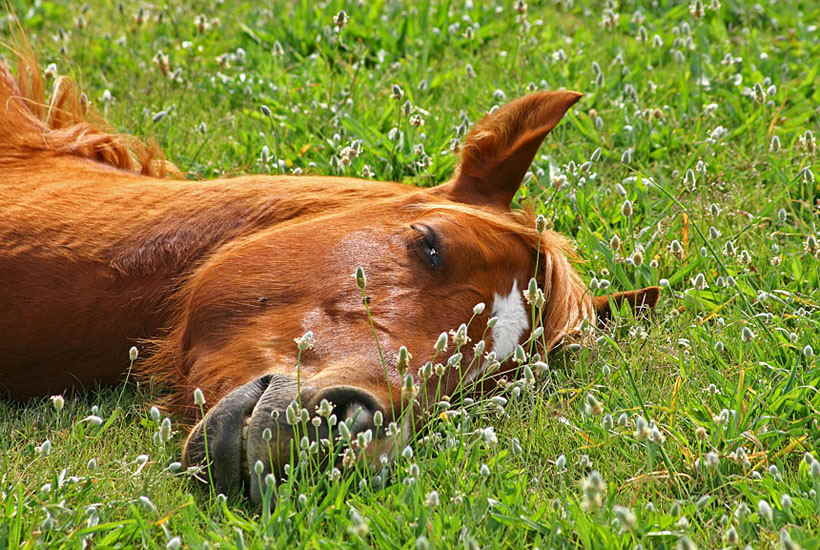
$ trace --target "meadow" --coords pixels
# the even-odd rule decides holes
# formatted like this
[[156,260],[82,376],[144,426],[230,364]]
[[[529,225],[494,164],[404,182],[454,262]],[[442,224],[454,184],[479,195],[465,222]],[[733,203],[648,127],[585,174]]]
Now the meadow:
[[185,427],[152,407],[162,389],[133,383],[21,404],[0,400],[0,547],[15,548],[498,548],[820,548],[820,319],[817,157],[820,4],[809,1],[599,1],[419,0],[234,2],[229,0],[140,2],[13,0],[0,11],[0,40],[10,40],[12,8],[39,55],[48,78],[67,73],[79,81],[91,103],[120,131],[154,139],[191,179],[246,173],[309,173],[352,176],[430,185],[446,180],[457,162],[453,153],[469,125],[494,106],[534,90],[568,88],[586,94],[542,146],[516,202],[544,215],[553,228],[572,237],[583,260],[577,267],[596,293],[661,284],[662,302],[647,320],[621,313],[612,326],[549,355],[546,373],[524,368],[499,395],[476,400],[465,394],[442,400],[415,440],[382,469],[296,470],[276,487],[276,503],[258,509],[235,495],[214,495],[177,462]]

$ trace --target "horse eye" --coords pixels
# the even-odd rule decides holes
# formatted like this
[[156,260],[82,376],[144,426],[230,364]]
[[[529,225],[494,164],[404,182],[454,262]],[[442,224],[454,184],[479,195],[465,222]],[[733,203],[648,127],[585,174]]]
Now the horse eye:
[[417,240],[417,247],[423,258],[432,268],[437,269],[442,265],[443,261],[440,246],[440,240],[435,230],[429,226],[424,224],[412,224],[411,228],[420,233],[421,238]]

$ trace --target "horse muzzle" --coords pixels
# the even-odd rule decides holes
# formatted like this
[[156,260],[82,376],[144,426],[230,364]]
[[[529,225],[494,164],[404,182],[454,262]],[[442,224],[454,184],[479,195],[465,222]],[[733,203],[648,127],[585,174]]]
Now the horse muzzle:
[[[327,448],[339,449],[342,445],[329,443],[338,436],[339,430],[334,430],[334,422],[345,423],[353,439],[358,433],[370,430],[374,441],[382,436],[374,422],[377,412],[386,413],[374,395],[364,390],[350,386],[333,386],[322,388],[298,387],[296,379],[278,374],[269,374],[261,377],[234,390],[219,401],[192,430],[183,447],[183,461],[187,466],[200,465],[209,468],[209,477],[218,492],[225,493],[244,492],[255,504],[261,500],[263,489],[261,482],[268,472],[281,478],[285,466],[298,456],[296,437],[307,437],[309,442],[322,442],[324,458],[338,459],[328,453]],[[316,414],[322,401],[327,401],[323,415]],[[259,473],[257,463],[261,463],[265,468]]]

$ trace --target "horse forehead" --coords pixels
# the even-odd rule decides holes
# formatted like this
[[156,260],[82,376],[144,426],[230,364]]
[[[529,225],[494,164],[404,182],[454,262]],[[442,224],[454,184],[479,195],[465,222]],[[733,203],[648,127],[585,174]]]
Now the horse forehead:
[[496,323],[492,330],[493,344],[493,350],[501,360],[512,353],[529,327],[529,321],[522,294],[518,286],[518,280],[513,280],[512,285],[508,293],[504,294],[495,293],[492,305],[492,316],[496,317]]

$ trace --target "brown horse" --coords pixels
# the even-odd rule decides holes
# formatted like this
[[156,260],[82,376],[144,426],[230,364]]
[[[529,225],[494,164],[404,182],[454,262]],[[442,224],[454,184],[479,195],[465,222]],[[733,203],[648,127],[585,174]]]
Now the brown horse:
[[[486,364],[509,369],[508,358],[536,324],[543,327],[543,345],[548,350],[586,321],[607,316],[610,302],[653,307],[659,295],[656,287],[593,299],[570,264],[568,240],[553,232],[536,230],[534,217],[509,206],[542,140],[582,95],[568,91],[540,92],[518,99],[482,119],[464,140],[459,169],[450,181],[432,188],[337,177],[259,175],[195,182],[165,177],[178,173],[156,150],[131,137],[111,133],[68,79],[58,78],[48,101],[33,54],[22,54],[16,77],[0,63],[0,387],[13,399],[61,392],[70,387],[121,382],[128,366],[127,348],[150,341],[136,367],[140,376],[163,383],[170,391],[170,406],[180,415],[195,420],[194,390],[199,387],[211,412],[191,430],[183,453],[191,464],[211,457],[215,484],[223,491],[249,482],[252,495],[259,492],[249,468],[260,458],[270,470],[278,470],[286,459],[292,414],[312,416],[320,405],[349,426],[353,436],[370,430],[369,452],[383,452],[388,446],[383,429],[411,404],[413,393],[401,389],[423,379],[449,395],[463,377],[475,378]],[[472,346],[462,346],[461,368],[418,374],[427,360],[446,362],[436,337],[472,318],[465,334],[490,356],[476,356]],[[533,276],[540,287],[527,306],[522,295]],[[424,400],[416,399],[413,411],[424,411]],[[279,443],[271,447],[271,432]]]

